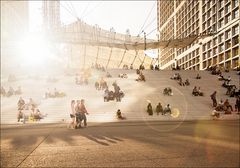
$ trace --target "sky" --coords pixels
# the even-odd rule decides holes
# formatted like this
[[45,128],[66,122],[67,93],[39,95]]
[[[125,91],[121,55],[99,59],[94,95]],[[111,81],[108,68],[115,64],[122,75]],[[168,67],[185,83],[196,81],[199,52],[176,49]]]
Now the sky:
[[[157,4],[155,0],[149,0],[147,1],[61,1],[61,20],[62,24],[67,24],[71,23],[75,21],[77,17],[81,19],[88,24],[93,25],[97,24],[102,28],[109,31],[112,26],[116,32],[125,34],[126,30],[129,29],[132,36],[137,36],[140,32],[142,37],[143,35],[140,30],[144,30],[146,33],[148,38],[157,39],[156,33],[157,23]],[[41,11],[42,6],[40,1],[30,1],[30,30],[35,31],[39,30],[42,24]]]

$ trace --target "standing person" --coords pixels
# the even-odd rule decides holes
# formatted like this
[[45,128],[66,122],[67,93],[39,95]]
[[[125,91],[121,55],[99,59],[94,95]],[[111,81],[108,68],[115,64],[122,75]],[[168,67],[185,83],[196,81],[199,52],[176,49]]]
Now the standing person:
[[213,104],[213,107],[216,107],[217,106],[216,93],[218,92],[214,91],[212,95],[210,96],[212,100]]
[[236,99],[235,110],[237,113],[238,115],[240,112],[240,98],[239,95]]
[[25,103],[25,102],[22,98],[21,96],[18,102],[18,110],[20,110],[20,111],[24,109]]
[[72,100],[71,103],[71,108],[70,115],[71,121],[69,125],[69,129],[70,127],[74,128],[75,118],[75,107],[74,109],[75,104],[75,100]]
[[87,121],[86,114],[90,114],[87,112],[84,102],[85,103],[84,99],[81,99],[81,101],[79,107],[81,118],[84,122],[84,126],[87,127]]
[[80,128],[81,126],[81,122],[82,120],[81,115],[80,104],[80,100],[76,100],[78,101],[76,102],[74,107],[75,117],[75,128]]

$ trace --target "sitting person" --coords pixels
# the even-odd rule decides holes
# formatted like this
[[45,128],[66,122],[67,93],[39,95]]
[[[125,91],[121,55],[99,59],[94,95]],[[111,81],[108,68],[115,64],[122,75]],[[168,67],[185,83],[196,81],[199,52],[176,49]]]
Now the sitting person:
[[24,120],[24,112],[23,114],[22,110],[19,110],[17,117],[17,122],[18,122],[22,120]]
[[117,119],[125,120],[127,118],[123,116],[122,115],[122,114],[119,108],[116,113]]
[[141,74],[140,72],[138,79],[135,80],[138,81],[144,81],[145,83],[145,77],[142,72]]
[[221,81],[226,79],[222,76],[224,75],[219,75],[218,80]]
[[156,112],[158,116],[160,112],[163,113],[163,108],[160,102],[159,102],[157,106],[156,107]]
[[222,98],[219,103],[215,109],[217,111],[224,111],[224,104]]
[[220,118],[220,113],[215,110],[214,109],[211,115],[213,118],[213,119],[217,118],[216,119]]
[[7,97],[14,95],[15,92],[13,88],[12,88],[10,85],[9,90],[7,93]]
[[186,78],[185,85],[187,86],[191,85],[190,84],[189,80],[187,79]]
[[98,90],[100,89],[99,84],[96,80],[95,85],[95,89]]
[[201,79],[201,76],[198,74],[197,73],[196,79]]
[[136,74],[140,74],[140,70],[138,69],[136,69]]
[[3,86],[1,86],[1,95],[6,96],[6,92]]
[[185,86],[185,83],[183,82],[181,76],[179,79],[179,85],[181,86]]
[[37,104],[32,100],[34,99],[30,98],[28,104],[25,105],[27,105],[27,109],[29,109],[30,108],[33,112],[34,110],[37,106]]
[[108,71],[106,75],[107,78],[111,78],[112,77],[110,73]]
[[199,86],[198,90],[198,94],[199,96],[203,96],[203,92],[201,90]]
[[229,75],[227,79],[225,80],[229,82],[231,81],[231,77]]
[[175,73],[173,77],[169,78],[175,80],[179,80],[180,78],[180,74],[179,73]]
[[34,120],[38,120],[43,119],[43,115],[41,113],[39,109],[35,109],[34,114],[33,112],[33,116]]
[[147,107],[147,111],[149,115],[153,115],[153,111],[151,103],[148,103]]
[[162,113],[162,115],[166,115],[166,113],[170,113],[171,115],[171,109],[170,104],[167,104],[167,105],[164,109]]
[[224,108],[225,114],[232,114],[230,113],[234,110],[233,109],[228,100],[229,99],[226,99],[223,105],[224,105]]
[[195,86],[192,92],[192,95],[197,96],[199,95],[199,93],[196,86]]

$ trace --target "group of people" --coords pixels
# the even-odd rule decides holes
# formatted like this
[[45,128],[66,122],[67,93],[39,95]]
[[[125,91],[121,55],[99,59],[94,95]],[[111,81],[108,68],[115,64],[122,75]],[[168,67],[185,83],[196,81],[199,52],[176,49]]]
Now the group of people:
[[[228,99],[227,99],[223,102],[222,98],[218,104],[217,101],[216,96],[217,92],[215,91],[214,90],[213,94],[210,95],[211,99],[212,99],[213,105],[215,111],[224,111],[226,115],[227,114],[231,114],[233,112],[233,108]],[[238,114],[240,111],[240,97],[238,96],[236,96],[235,110]]]
[[173,94],[172,89],[170,87],[166,87],[165,89],[164,87],[163,94],[165,95],[172,96]]
[[76,74],[75,79],[75,84],[80,85],[84,85],[82,84],[88,85],[88,75],[84,73],[80,74],[82,75]]
[[121,74],[119,74],[118,77],[121,78],[128,78],[128,75],[125,73]]
[[159,70],[159,67],[160,66],[156,65],[155,66],[151,64],[150,66],[150,70]]
[[193,89],[192,94],[194,96],[203,96],[203,92],[201,90],[199,86],[198,89],[196,85]]
[[119,103],[124,96],[124,93],[122,92],[120,88],[116,82],[115,82],[111,85],[114,87],[114,91],[110,91],[108,88],[108,87],[105,89],[103,97],[104,98],[104,102],[108,102],[108,101],[116,99],[117,103],[118,101]]
[[[167,104],[163,110],[163,108],[161,103],[159,102],[157,105],[155,110],[158,116],[161,112],[162,115],[166,115],[168,113],[172,114],[170,113],[172,113],[170,104]],[[149,102],[147,106],[147,112],[149,115],[153,115],[153,111],[152,104]]]
[[107,83],[104,79],[105,78],[101,77],[100,80],[95,82],[95,89],[98,90],[106,90],[104,89],[108,88],[108,84]]
[[[39,120],[44,118],[44,116],[37,107],[37,104],[36,104],[31,97],[29,100],[27,104],[22,97],[20,97],[17,104],[18,108],[17,121],[20,122],[26,123],[25,122],[25,120],[34,121],[39,121]],[[30,114],[28,115],[25,114],[26,109],[27,110],[30,110]]]
[[71,121],[69,127],[72,128],[76,128],[74,129],[80,128],[82,127],[82,123],[83,121],[83,126],[86,127],[87,127],[87,119],[88,118],[85,116],[89,114],[85,106],[85,100],[83,99],[79,100],[75,100],[77,101],[73,100],[71,102],[71,110],[70,115]]
[[93,62],[91,68],[95,68],[97,70],[105,72],[106,70],[104,66],[100,64],[97,64],[96,62],[95,66],[94,66]]
[[45,96],[46,100],[48,98],[52,98],[63,97],[67,95],[63,92],[58,91],[55,87],[53,92],[51,92],[49,88],[48,88],[46,92],[45,91]]
[[8,91],[7,92],[3,86],[1,86],[1,95],[5,97],[5,96],[8,97],[12,96],[13,95],[21,95],[22,94],[22,90],[20,86],[18,86],[17,90],[14,90],[13,87],[10,86]]

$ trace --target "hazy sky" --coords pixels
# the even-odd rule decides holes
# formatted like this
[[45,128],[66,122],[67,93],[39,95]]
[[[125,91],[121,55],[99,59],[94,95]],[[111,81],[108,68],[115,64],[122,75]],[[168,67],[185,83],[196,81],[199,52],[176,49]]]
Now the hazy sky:
[[[128,28],[131,35],[137,35],[140,31],[142,26],[145,25],[143,29],[148,34],[148,38],[156,38],[156,34],[157,22],[157,5],[156,1],[152,0],[146,1],[61,1],[61,20],[63,24],[67,24],[75,21],[77,16],[78,17],[87,23],[91,25],[98,24],[101,28],[109,30],[112,26],[116,32],[125,33]],[[33,30],[39,29],[42,23],[41,16],[41,1],[30,1],[30,22],[31,26],[30,29]],[[152,12],[150,14],[151,8]],[[144,24],[145,20],[147,22]]]

